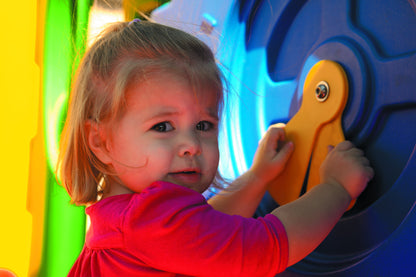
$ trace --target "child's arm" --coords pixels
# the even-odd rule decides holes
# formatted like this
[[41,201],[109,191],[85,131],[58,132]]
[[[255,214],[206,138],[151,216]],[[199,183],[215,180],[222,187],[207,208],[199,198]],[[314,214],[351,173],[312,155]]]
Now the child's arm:
[[362,151],[357,149],[349,142],[346,141],[341,143],[330,152],[321,167],[321,184],[317,186],[297,200],[276,209],[271,213],[278,217],[285,227],[288,236],[289,244],[289,265],[296,263],[315,249],[323,240],[326,237],[348,207],[351,200],[356,199],[366,186],[368,181],[372,178],[374,173],[367,160],[363,155]]
[[284,125],[272,125],[260,142],[254,158],[252,167],[245,173],[235,180],[231,185],[231,191],[227,192],[223,192],[213,197],[208,201],[215,209],[228,214],[236,214],[248,217],[252,217],[266,190],[266,185],[282,171],[293,150],[293,143],[285,143],[285,134],[283,128]]

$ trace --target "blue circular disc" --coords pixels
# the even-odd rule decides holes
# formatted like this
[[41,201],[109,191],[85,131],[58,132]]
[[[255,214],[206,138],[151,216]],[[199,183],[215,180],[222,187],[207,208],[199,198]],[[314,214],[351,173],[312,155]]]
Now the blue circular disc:
[[[320,60],[333,60],[340,64],[347,73],[349,84],[349,98],[342,117],[342,123],[345,136],[365,152],[375,170],[376,174],[352,210],[346,213],[325,241],[310,255],[291,269],[287,276],[300,276],[312,274],[349,274],[353,272],[370,272],[375,263],[386,272],[396,266],[388,263],[389,253],[377,256],[377,252],[388,253],[389,240],[396,241],[392,254],[401,249],[406,253],[409,242],[416,245],[416,238],[403,236],[396,237],[400,228],[416,229],[416,220],[410,220],[416,198],[416,150],[416,3],[411,0],[390,1],[386,0],[292,1],[238,1],[230,14],[223,33],[222,48],[226,50],[220,57],[229,83],[228,106],[225,114],[224,149],[233,159],[229,162],[224,162],[220,170],[232,178],[242,173],[250,166],[259,140],[272,123],[289,121],[298,110],[302,100],[302,88],[307,72]],[[403,261],[404,270],[412,268],[413,264]],[[373,262],[369,256],[378,257]],[[416,256],[416,250],[409,252]]]

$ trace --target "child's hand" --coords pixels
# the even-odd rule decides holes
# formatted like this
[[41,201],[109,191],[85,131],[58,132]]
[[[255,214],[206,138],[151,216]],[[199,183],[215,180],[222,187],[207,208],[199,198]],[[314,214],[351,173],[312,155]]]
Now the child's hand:
[[256,178],[265,183],[269,182],[275,178],[281,173],[293,151],[293,143],[286,141],[284,129],[285,125],[281,123],[271,126],[261,140],[255,154],[252,166],[250,170],[256,177]]
[[356,199],[362,192],[365,188],[367,184],[374,176],[374,172],[368,160],[364,155],[362,150],[358,149],[349,141],[343,141],[335,147],[330,147],[329,152],[320,169],[321,183],[331,184],[334,183],[342,185],[349,194],[352,199]]

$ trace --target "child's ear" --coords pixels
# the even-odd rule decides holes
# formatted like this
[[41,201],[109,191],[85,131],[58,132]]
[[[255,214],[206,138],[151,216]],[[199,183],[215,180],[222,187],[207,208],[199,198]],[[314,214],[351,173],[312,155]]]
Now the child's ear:
[[110,164],[112,161],[107,148],[108,136],[107,132],[104,130],[103,126],[98,123],[91,120],[87,120],[84,127],[87,135],[88,145],[91,150],[99,160],[105,164]]

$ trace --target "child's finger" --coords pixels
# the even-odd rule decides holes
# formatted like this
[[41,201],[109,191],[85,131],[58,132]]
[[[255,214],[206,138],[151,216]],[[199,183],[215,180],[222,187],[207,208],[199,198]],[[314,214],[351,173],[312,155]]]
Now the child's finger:
[[364,152],[360,149],[356,148],[352,148],[348,150],[347,151],[353,156],[359,157],[364,156]]
[[276,150],[278,151],[283,145],[286,138],[285,132],[283,128],[281,128],[285,126],[284,124],[275,124],[271,126],[270,126],[267,132],[266,137],[270,150]]
[[344,141],[340,143],[336,146],[337,149],[341,151],[345,151],[355,147],[353,143],[349,141],[345,140],[347,141]]
[[286,124],[282,123],[275,123],[277,124],[270,125],[269,129],[270,128],[277,128],[284,129],[286,126]]
[[374,178],[375,172],[373,168],[369,166],[366,167],[368,180],[367,182],[368,182],[372,179]]
[[[281,140],[285,140],[285,136],[284,125],[273,125],[269,127],[269,130],[271,138]],[[281,127],[276,127],[279,126]]]
[[282,164],[286,164],[286,163],[289,159],[294,149],[294,145],[292,141],[286,141],[281,147],[277,154],[275,158],[275,160],[282,162],[284,163]]
[[363,157],[362,158],[362,164],[365,166],[370,166],[370,162],[367,158]]

